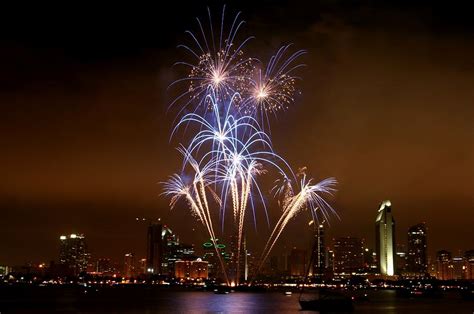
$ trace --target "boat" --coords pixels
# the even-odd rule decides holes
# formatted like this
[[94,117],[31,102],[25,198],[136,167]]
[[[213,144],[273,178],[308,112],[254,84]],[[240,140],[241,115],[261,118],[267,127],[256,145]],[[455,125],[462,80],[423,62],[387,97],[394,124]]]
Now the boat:
[[325,289],[318,289],[313,293],[311,298],[307,299],[303,299],[301,295],[299,302],[302,310],[308,311],[331,312],[352,312],[354,309],[352,299],[348,296],[342,293],[335,290]]
[[214,289],[214,293],[217,294],[228,294],[232,291],[231,290],[229,287],[223,286],[219,286],[218,288]]

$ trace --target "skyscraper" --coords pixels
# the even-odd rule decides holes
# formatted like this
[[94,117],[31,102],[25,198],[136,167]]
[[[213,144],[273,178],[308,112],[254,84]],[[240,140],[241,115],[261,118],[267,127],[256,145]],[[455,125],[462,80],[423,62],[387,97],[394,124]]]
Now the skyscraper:
[[472,280],[474,280],[474,250],[469,250],[464,253],[465,260],[465,279]]
[[180,242],[178,235],[176,234],[166,225],[162,225],[161,232],[161,248],[160,261],[161,269],[159,274],[164,275],[173,276],[175,272],[174,270],[175,262],[179,260],[192,260],[196,259],[195,253],[193,245],[184,244]]
[[436,265],[436,271],[437,279],[442,280],[449,280],[453,279],[453,274],[452,257],[451,253],[445,250],[442,250],[437,252]]
[[314,239],[315,241],[313,248],[313,253],[312,251],[313,256],[312,271],[313,275],[321,275],[324,273],[326,266],[326,252],[324,232],[324,226],[321,222],[315,229]]
[[63,235],[60,236],[60,253],[59,255],[60,263],[66,265],[73,270],[74,274],[78,274],[81,272],[86,271],[88,262],[90,256],[87,252],[87,246],[86,248],[85,238],[83,234],[71,234],[67,236]]
[[392,214],[390,201],[387,200],[382,202],[379,208],[376,219],[376,251],[379,264],[379,272],[382,274],[391,276],[395,274],[395,222]]
[[135,274],[135,265],[134,254],[132,253],[126,253],[124,257],[124,271],[123,273],[124,277],[129,278],[133,277]]
[[341,237],[334,240],[334,273],[347,275],[361,271],[364,269],[364,252],[363,243],[362,239],[354,237]]
[[395,267],[399,273],[404,274],[408,273],[407,272],[407,249],[406,245],[397,243],[396,246]]
[[147,267],[146,272],[152,274],[162,274],[162,260],[163,256],[162,233],[163,229],[162,224],[153,223],[149,225],[147,235]]
[[452,261],[451,265],[453,278],[451,279],[462,280],[460,279],[465,279],[466,275],[465,276],[466,271],[465,258],[460,253],[460,255],[452,257]]
[[408,273],[416,275],[422,275],[426,274],[428,270],[427,249],[427,231],[426,227],[424,223],[420,223],[409,228],[408,231],[408,244],[407,261],[407,265],[406,269]]

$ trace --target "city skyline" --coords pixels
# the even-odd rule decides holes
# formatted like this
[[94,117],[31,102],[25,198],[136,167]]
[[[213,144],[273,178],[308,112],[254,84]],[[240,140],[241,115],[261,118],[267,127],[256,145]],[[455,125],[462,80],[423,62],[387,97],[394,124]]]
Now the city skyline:
[[[164,220],[160,218],[153,219],[141,217],[134,217],[131,221],[130,226],[132,226],[133,233],[130,237],[135,240],[127,246],[112,250],[104,250],[105,247],[97,246],[95,239],[88,237],[88,243],[93,243],[91,252],[97,257],[103,257],[112,258],[117,261],[123,258],[123,254],[130,252],[145,257],[149,256],[147,245],[143,238],[148,236],[152,226],[161,226]],[[330,240],[325,247],[329,247],[333,239],[343,237],[354,237],[362,239],[367,247],[376,250],[376,238],[373,230],[366,230],[362,234],[366,234],[369,236],[361,236],[362,233],[350,233],[346,231],[335,233],[329,225],[321,229],[319,223],[315,230],[313,226],[309,226],[301,233],[305,238],[290,242],[284,240],[285,244],[276,246],[276,254],[280,254],[286,250],[291,250],[292,247],[297,247],[301,249],[310,250],[315,231],[324,232],[324,237]],[[3,262],[3,264],[12,265],[20,265],[31,263],[47,262],[57,260],[57,251],[63,241],[63,237],[77,236],[81,237],[83,232],[81,228],[74,227],[69,229],[73,231],[61,232],[61,241],[56,245],[51,246],[53,249],[51,254],[44,254],[44,252],[35,257],[29,256],[24,250],[25,259],[19,259],[13,263]],[[395,244],[404,246],[408,257],[410,238],[410,230],[421,225],[426,229],[430,229],[426,222],[410,223],[403,223],[409,227],[401,231],[397,221]],[[446,250],[450,252],[467,251],[472,249],[472,246],[460,247],[453,244],[446,246],[432,246],[430,236],[428,236],[428,243],[427,258],[436,259],[437,252],[441,250]],[[193,228],[193,235],[190,237],[186,236],[186,232],[183,234],[179,223],[172,229],[179,232],[183,241],[195,245],[208,239],[208,235],[203,230],[199,232],[199,228]],[[376,214],[378,209],[382,208],[386,202],[390,202],[390,206],[392,201],[383,201],[376,206],[372,214]],[[259,244],[254,244],[252,248],[258,250],[264,248]],[[373,219],[368,218],[369,222],[373,227]],[[303,224],[307,220],[301,219]]]
[[[325,6],[292,6],[281,2],[269,11],[262,5],[243,4],[229,7],[243,10],[245,19],[258,37],[269,38],[258,48],[270,55],[275,47],[288,40],[294,40],[295,47],[309,49],[297,106],[286,111],[287,120],[272,129],[275,149],[286,156],[292,164],[309,167],[317,178],[333,176],[339,180],[338,191],[331,203],[337,210],[342,220],[332,219],[328,233],[331,237],[352,235],[373,243],[373,210],[382,199],[391,199],[396,212],[398,242],[406,243],[406,230],[415,223],[426,222],[430,233],[428,247],[431,257],[441,248],[451,251],[471,249],[473,197],[471,193],[474,155],[473,149],[472,108],[474,73],[471,64],[474,46],[464,41],[464,36],[471,36],[471,28],[458,25],[469,21],[453,18],[463,14],[436,7],[429,13],[421,6],[407,8],[394,3],[375,8],[368,3],[361,7],[388,18],[375,20],[363,12],[338,4],[339,13]],[[57,248],[49,242],[59,234],[86,233],[93,247],[107,255],[119,257],[125,252],[145,250],[141,240],[144,226],[134,221],[135,217],[159,217],[175,226],[184,239],[207,236],[199,226],[194,232],[183,222],[189,219],[183,209],[170,211],[158,185],[178,164],[168,138],[172,118],[164,113],[171,97],[165,89],[175,76],[170,66],[175,60],[175,46],[183,37],[183,26],[195,16],[205,14],[204,4],[194,4],[183,12],[177,5],[165,13],[158,10],[125,35],[108,29],[109,22],[120,30],[119,21],[107,14],[93,16],[90,28],[78,33],[78,20],[67,21],[51,16],[50,23],[61,22],[63,29],[49,32],[51,25],[39,23],[29,36],[21,28],[11,41],[2,41],[3,66],[1,99],[6,105],[1,124],[5,131],[0,136],[5,153],[0,156],[5,177],[0,186],[0,205],[2,216],[0,224],[0,263],[12,264],[54,258]],[[292,221],[284,235],[285,241],[306,248],[310,230],[298,227],[307,225],[309,216],[301,216]],[[289,27],[280,24],[288,9],[300,19]],[[259,231],[248,230],[250,238],[269,232],[262,217],[258,217]],[[266,28],[281,31],[280,35],[269,36]],[[110,42],[100,44],[105,33],[111,33]],[[313,16],[302,14],[310,9],[319,12]],[[279,210],[271,204],[270,218]],[[146,8],[133,9],[144,15]],[[121,16],[127,16],[127,10],[121,9]],[[174,23],[168,16],[178,16]],[[419,21],[419,16],[433,19]],[[39,42],[33,37],[41,34]]]
[[[322,279],[337,276],[345,277],[357,274],[374,278],[381,275],[385,278],[426,278],[430,276],[444,280],[473,278],[474,249],[462,252],[452,252],[442,249],[437,251],[433,259],[426,256],[427,231],[425,224],[417,224],[408,229],[407,245],[397,245],[397,258],[391,271],[383,267],[388,263],[366,244],[364,239],[348,236],[334,238],[325,245],[325,235],[323,223],[314,227],[314,241],[311,249],[292,247],[283,252],[273,254],[261,271],[271,278],[303,278],[309,269],[309,277]],[[72,276],[78,276],[82,273],[93,275],[127,279],[154,276],[165,276],[170,279],[185,280],[192,278],[222,278],[223,274],[211,242],[205,242],[199,245],[180,243],[179,235],[173,232],[168,225],[156,221],[149,224],[146,238],[147,248],[146,258],[138,258],[136,253],[125,253],[122,262],[91,255],[84,234],[60,235],[59,259],[46,263],[35,263],[26,265],[6,266],[14,271],[21,269],[30,269],[34,271],[46,271],[52,274]],[[234,235],[227,239],[220,239],[217,245],[224,257],[224,262],[231,276],[235,276],[236,239]],[[247,250],[244,240],[245,260],[245,274],[241,274],[243,280],[247,281],[250,277],[255,275],[259,253]],[[381,203],[381,210],[386,209],[388,200]]]

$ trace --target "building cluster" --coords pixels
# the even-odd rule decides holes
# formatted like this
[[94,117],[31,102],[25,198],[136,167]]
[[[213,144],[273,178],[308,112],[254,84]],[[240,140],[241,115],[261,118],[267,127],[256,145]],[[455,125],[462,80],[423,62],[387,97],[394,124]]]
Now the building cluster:
[[474,249],[454,256],[446,250],[438,251],[434,260],[428,259],[427,242],[427,228],[425,223],[416,224],[408,229],[406,245],[396,244],[395,237],[395,222],[390,201],[385,201],[380,204],[377,212],[375,222],[375,249],[369,248],[363,239],[349,236],[333,238],[331,243],[326,243],[324,222],[314,227],[314,244],[310,252],[295,247],[281,257],[273,256],[268,263],[266,271],[278,277],[300,278],[308,273],[314,277],[322,277],[327,278],[357,275],[386,279],[405,278],[436,278],[442,280],[459,279],[474,280]]
[[149,225],[147,235],[147,248],[146,265],[145,269],[141,270],[144,274],[158,275],[170,278],[174,277],[180,279],[204,279],[208,278],[208,267],[207,262],[196,256],[194,246],[188,244],[180,243],[179,238],[168,226],[160,223],[153,223]]
[[[435,259],[428,258],[428,230],[424,222],[408,227],[406,244],[395,243],[395,222],[390,201],[383,201],[377,210],[375,222],[375,248],[369,248],[364,239],[350,236],[337,237],[327,242],[325,223],[312,224],[314,235],[313,246],[310,251],[294,247],[283,255],[270,257],[261,272],[264,277],[278,279],[300,279],[308,275],[318,279],[342,278],[356,275],[384,279],[409,278],[436,278],[442,280],[474,280],[474,250],[453,254],[446,250],[437,251]],[[255,255],[248,251],[245,236],[241,242],[240,261],[237,260],[238,240],[236,235],[230,237],[228,245],[218,239],[210,239],[198,247],[198,254],[194,245],[182,243],[177,235],[166,225],[159,222],[149,223],[146,234],[146,256],[138,257],[132,252],[125,253],[121,262],[117,263],[108,258],[92,258],[87,246],[85,235],[78,233],[59,236],[59,262],[52,262],[49,266],[44,263],[27,265],[15,268],[0,266],[0,276],[15,272],[54,277],[80,276],[84,274],[130,280],[140,278],[157,278],[165,280],[188,281],[204,280],[210,278],[223,278],[222,265],[226,268],[227,274],[231,280],[247,281],[251,274],[255,274],[259,262]]]
[[196,253],[194,245],[182,243],[177,235],[167,225],[155,222],[148,226],[146,236],[146,256],[138,259],[132,251],[124,254],[122,263],[114,263],[111,259],[102,257],[93,259],[87,248],[85,236],[82,234],[60,235],[59,263],[52,263],[49,269],[54,270],[54,274],[58,276],[78,276],[82,274],[94,275],[104,277],[118,277],[128,279],[133,279],[141,277],[154,277],[164,279],[187,280],[201,280],[222,277],[222,271],[217,251],[222,255],[222,260],[230,276],[236,277],[239,270],[242,279],[247,280],[249,273],[249,268],[256,264],[254,258],[250,256],[246,248],[246,240],[242,244],[241,264],[243,269],[237,269],[236,250],[237,240],[235,236],[231,236],[229,247],[217,239],[214,241],[210,240],[206,242],[199,248],[200,254]]

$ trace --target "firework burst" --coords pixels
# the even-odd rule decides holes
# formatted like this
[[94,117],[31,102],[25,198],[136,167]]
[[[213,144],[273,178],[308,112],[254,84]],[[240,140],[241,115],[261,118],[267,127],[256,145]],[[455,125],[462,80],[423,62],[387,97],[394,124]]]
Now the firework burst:
[[294,97],[297,92],[295,84],[299,77],[295,76],[293,72],[306,65],[297,63],[297,59],[307,52],[302,49],[290,55],[286,58],[291,45],[287,45],[281,47],[276,54],[272,56],[266,66],[265,72],[260,67],[256,67],[252,76],[253,78],[247,88],[245,100],[238,104],[240,109],[247,114],[258,117],[260,120],[268,122],[268,114],[275,114],[279,111],[287,109],[294,101]]
[[317,183],[313,183],[313,179],[307,179],[307,175],[304,171],[297,187],[298,189],[296,194],[292,186],[291,180],[285,177],[281,180],[277,181],[277,184],[274,189],[281,200],[282,210],[282,214],[275,226],[264,248],[261,258],[259,268],[261,268],[289,221],[302,211],[309,210],[314,220],[318,222],[321,216],[327,219],[330,213],[337,214],[331,206],[326,202],[322,196],[324,194],[332,195],[335,190],[334,186],[338,182],[333,178],[329,178]]
[[193,59],[188,62],[184,61],[176,62],[175,65],[182,65],[188,68],[189,72],[188,76],[174,81],[169,87],[181,83],[187,83],[187,90],[179,95],[171,104],[170,107],[177,103],[182,103],[179,113],[188,110],[194,111],[200,108],[207,110],[205,99],[208,94],[209,88],[213,89],[217,99],[223,101],[227,100],[236,93],[241,94],[250,82],[250,76],[257,60],[252,58],[246,57],[243,50],[248,41],[254,37],[248,37],[237,43],[237,34],[245,22],[240,19],[240,12],[236,14],[229,30],[224,29],[225,9],[224,5],[221,17],[220,30],[216,39],[214,35],[214,29],[210,11],[208,8],[208,17],[209,21],[207,29],[198,17],[196,20],[200,30],[196,34],[190,31],[185,32],[191,40],[191,45],[179,45],[178,47],[183,49],[189,53]]
[[183,156],[182,172],[172,175],[164,185],[164,194],[170,198],[170,207],[175,208],[180,200],[184,200],[192,213],[204,226],[212,240],[226,280],[229,284],[223,259],[216,245],[216,215],[220,220],[222,233],[227,210],[231,211],[233,227],[238,236],[236,252],[237,260],[237,275],[234,281],[238,284],[240,277],[240,258],[243,235],[250,207],[256,229],[256,209],[261,206],[270,225],[263,192],[259,185],[259,178],[271,169],[283,174],[274,190],[274,197],[278,199],[282,212],[263,250],[260,267],[268,256],[290,220],[305,209],[309,210],[316,220],[320,214],[325,218],[335,212],[323,198],[323,194],[333,194],[336,181],[332,178],[316,183],[307,179],[305,172],[301,172],[299,181],[285,160],[273,150],[270,136],[264,130],[263,125],[269,122],[268,115],[286,109],[292,103],[297,92],[295,84],[298,77],[294,75],[295,70],[303,66],[296,61],[305,51],[301,50],[291,54],[289,45],[283,46],[270,59],[263,72],[260,68],[261,62],[256,58],[245,57],[243,48],[252,37],[248,37],[236,44],[237,33],[244,23],[237,14],[228,30],[224,30],[224,6],[219,30],[216,37],[209,9],[208,11],[209,25],[205,26],[198,18],[199,33],[195,34],[189,31],[185,32],[191,39],[193,46],[179,45],[194,57],[194,62],[177,62],[188,67],[189,75],[170,84],[186,83],[187,89],[173,101],[170,106],[180,104],[176,123],[171,133],[172,138],[178,134],[191,135],[188,144],[180,144],[178,150]]

